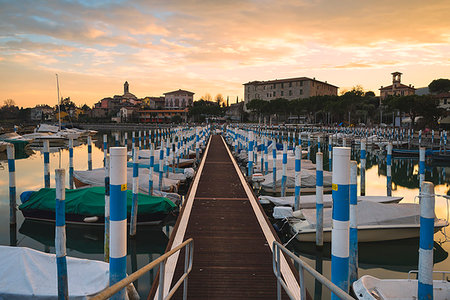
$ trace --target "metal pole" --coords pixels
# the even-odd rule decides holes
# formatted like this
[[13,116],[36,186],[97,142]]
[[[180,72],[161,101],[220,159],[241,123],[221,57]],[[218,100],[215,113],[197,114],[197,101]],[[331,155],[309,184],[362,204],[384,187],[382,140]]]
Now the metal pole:
[[350,229],[349,240],[350,238],[349,247],[349,261],[350,269],[349,267],[350,277],[350,285],[352,285],[354,281],[358,280],[358,244],[357,221],[357,161],[351,161],[350,164],[350,221]]
[[323,153],[317,151],[316,156],[316,225],[316,246],[321,247],[323,246]]
[[[331,264],[331,281],[347,293],[349,289],[349,199],[350,155],[351,149],[347,147],[335,147],[333,153],[332,195],[333,201],[332,225]],[[333,292],[332,299],[335,300],[340,299]]]
[[435,205],[434,186],[432,182],[423,182],[420,205],[420,239],[419,260],[418,267],[419,271],[418,278],[418,295],[417,299],[422,300],[426,300],[433,299],[433,250],[434,242],[433,238],[434,232]]
[[50,188],[50,179],[49,160],[49,140],[44,140],[43,144],[44,156],[44,180],[45,188]]
[[15,226],[16,222],[16,187],[15,164],[15,152],[14,145],[9,143],[7,145],[7,157],[8,161],[9,179],[9,189],[10,211],[10,224]]
[[133,179],[132,184],[133,182],[132,191],[133,194],[132,199],[131,217],[130,224],[130,236],[135,236],[136,232],[137,215],[138,209],[138,204],[139,182],[139,166],[138,159],[139,149],[135,148],[133,159]]
[[65,211],[65,169],[56,169],[55,172],[56,194],[55,221],[55,248],[57,267],[58,289],[58,299],[69,299],[68,290],[67,264],[66,259],[66,254]]
[[[126,161],[127,155],[125,147],[112,147],[110,150],[110,156],[111,160],[110,165],[110,223],[110,286],[118,282],[126,277],[126,265],[127,243],[127,209],[126,205],[127,181],[127,172]],[[122,290],[111,299],[125,299],[125,290]]]

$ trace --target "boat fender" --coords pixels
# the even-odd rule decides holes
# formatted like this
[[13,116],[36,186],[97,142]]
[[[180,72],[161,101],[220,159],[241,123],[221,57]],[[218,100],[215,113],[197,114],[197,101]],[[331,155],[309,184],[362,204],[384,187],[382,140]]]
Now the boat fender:
[[301,210],[297,210],[293,212],[293,216],[296,218],[304,220],[306,219]]
[[85,217],[83,220],[84,222],[89,223],[93,223],[98,221],[99,220],[98,216],[92,216],[90,217]]

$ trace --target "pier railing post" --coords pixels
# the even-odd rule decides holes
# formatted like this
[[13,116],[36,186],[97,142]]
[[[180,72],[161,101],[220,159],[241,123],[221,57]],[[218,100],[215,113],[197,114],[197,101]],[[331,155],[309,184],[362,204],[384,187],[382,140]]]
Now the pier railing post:
[[14,145],[9,143],[8,142],[7,146],[8,172],[9,170],[9,189],[10,211],[10,224],[15,226],[16,222],[16,187],[15,164],[15,152]]
[[433,238],[434,232],[435,205],[434,184],[430,182],[423,182],[420,203],[420,239],[419,260],[418,267],[419,271],[418,278],[418,295],[417,299],[422,300],[426,300],[433,299],[433,250],[434,242]]
[[357,161],[350,161],[350,185],[349,189],[350,204],[349,216],[350,220],[349,249],[349,261],[350,269],[349,267],[350,277],[350,285],[352,285],[354,281],[358,280],[358,249],[357,214]]
[[[125,147],[112,147],[110,150],[110,286],[111,286],[126,277],[126,265],[127,243],[127,209],[126,204],[127,182],[126,159],[127,155]],[[125,290],[122,290],[111,299],[125,299]]]
[[[347,293],[349,289],[349,199],[350,155],[351,149],[347,147],[335,147],[333,153],[332,195],[333,203],[332,214],[331,265],[331,281]],[[335,300],[339,299],[336,294],[332,294],[332,299]]]
[[66,259],[66,254],[65,211],[65,169],[56,169],[55,172],[56,194],[55,221],[55,249],[57,266],[58,288],[58,299],[69,299],[68,290],[67,264]]
[[323,152],[317,152],[316,155],[316,225],[317,223],[316,232],[316,246],[321,247],[323,246]]

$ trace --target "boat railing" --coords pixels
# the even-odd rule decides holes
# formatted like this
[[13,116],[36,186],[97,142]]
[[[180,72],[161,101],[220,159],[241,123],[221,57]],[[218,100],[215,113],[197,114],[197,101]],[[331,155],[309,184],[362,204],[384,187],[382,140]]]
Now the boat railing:
[[[442,280],[445,281],[447,280],[446,277],[447,274],[450,274],[450,271],[433,271],[433,274],[438,274],[442,275]],[[414,274],[418,274],[416,276],[417,278],[419,271],[417,270],[412,270],[408,272],[408,280],[412,280],[411,276]]]
[[[170,299],[183,283],[183,299],[187,299],[187,284],[188,276],[192,269],[193,260],[194,240],[190,238],[179,245],[143,267],[115,284],[107,288],[95,295],[89,298],[89,300],[103,300],[109,298],[128,286],[131,283],[135,281],[155,267],[159,266],[158,300]],[[164,297],[164,278],[166,262],[168,258],[182,249],[185,248],[185,253],[184,272],[180,278],[168,292],[169,293]]]
[[306,300],[306,291],[304,279],[304,270],[311,274],[314,278],[327,288],[333,293],[341,299],[348,300],[354,300],[354,298],[334,284],[324,276],[318,272],[284,246],[275,240],[273,243],[273,270],[277,280],[277,299],[280,300],[281,298],[281,287],[282,287],[290,299],[295,299],[293,292],[289,288],[284,280],[281,272],[281,268],[280,264],[281,260],[281,253],[283,253],[290,257],[294,262],[298,264],[299,279],[300,293],[301,300]]

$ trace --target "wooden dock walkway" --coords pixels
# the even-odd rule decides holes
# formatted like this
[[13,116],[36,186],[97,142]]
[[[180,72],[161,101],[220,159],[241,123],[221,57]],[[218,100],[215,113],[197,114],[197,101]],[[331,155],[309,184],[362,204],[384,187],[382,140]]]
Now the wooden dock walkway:
[[[197,173],[170,239],[168,249],[172,249],[188,238],[194,238],[194,250],[193,267],[188,280],[188,299],[276,299],[276,288],[277,284],[272,267],[272,242],[278,238],[265,214],[247,183],[221,136],[213,135],[209,142]],[[165,274],[166,292],[183,273],[184,261],[184,250],[180,254],[169,258]],[[286,282],[299,298],[299,287],[290,264],[283,258],[281,268]],[[182,286],[175,295],[175,299],[182,299]]]

